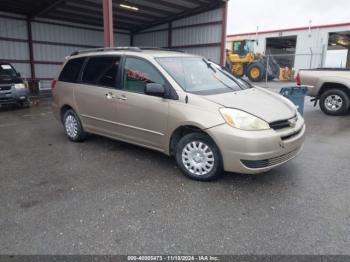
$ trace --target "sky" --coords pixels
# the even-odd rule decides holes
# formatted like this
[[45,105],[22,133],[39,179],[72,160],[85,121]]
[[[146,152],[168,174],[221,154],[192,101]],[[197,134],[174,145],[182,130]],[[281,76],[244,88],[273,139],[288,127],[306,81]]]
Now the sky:
[[228,21],[228,34],[233,34],[249,32],[256,32],[258,25],[259,27],[259,31],[290,28],[297,27],[308,26],[311,19],[312,21],[312,25],[317,25],[337,23],[350,22],[350,0],[229,0]]

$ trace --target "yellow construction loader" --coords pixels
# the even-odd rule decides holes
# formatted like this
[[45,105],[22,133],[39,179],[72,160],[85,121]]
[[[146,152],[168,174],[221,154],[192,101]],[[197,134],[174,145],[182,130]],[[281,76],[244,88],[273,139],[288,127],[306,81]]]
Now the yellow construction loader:
[[280,69],[278,64],[272,56],[266,56],[262,54],[257,54],[253,53],[255,41],[253,40],[239,40],[230,42],[230,48],[226,50],[227,59],[226,60],[226,67],[234,76],[239,77],[247,76],[251,82],[259,82],[265,80],[267,75],[267,79],[271,80],[275,78],[278,78]]

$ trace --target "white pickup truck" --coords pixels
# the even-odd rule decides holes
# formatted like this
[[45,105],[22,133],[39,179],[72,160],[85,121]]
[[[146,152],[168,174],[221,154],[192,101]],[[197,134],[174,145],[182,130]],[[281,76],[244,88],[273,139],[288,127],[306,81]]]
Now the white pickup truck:
[[349,113],[350,103],[350,69],[331,69],[325,68],[323,69],[300,70],[297,75],[296,80],[298,85],[304,85],[308,86],[308,95],[312,97],[316,105],[319,100],[320,103],[320,107],[323,112],[329,115],[343,115]]

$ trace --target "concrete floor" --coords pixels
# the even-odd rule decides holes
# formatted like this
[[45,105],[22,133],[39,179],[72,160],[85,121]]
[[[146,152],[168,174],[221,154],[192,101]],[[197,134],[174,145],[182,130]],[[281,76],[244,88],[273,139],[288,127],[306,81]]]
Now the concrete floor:
[[307,137],[304,150],[299,157],[282,166],[262,175],[226,174],[220,181],[208,183],[195,182],[184,177],[176,167],[174,161],[159,153],[97,136],[92,136],[83,144],[74,144],[67,140],[59,123],[54,119],[50,110],[50,101],[44,102],[29,109],[8,110],[0,109],[0,254],[184,254],[188,253],[223,254],[350,254],[350,116],[340,117],[327,116],[307,102],[306,109]]

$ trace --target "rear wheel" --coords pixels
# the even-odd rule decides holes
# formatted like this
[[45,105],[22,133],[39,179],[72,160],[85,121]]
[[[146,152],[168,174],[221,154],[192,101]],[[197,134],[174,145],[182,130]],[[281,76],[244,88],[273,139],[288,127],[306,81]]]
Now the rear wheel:
[[73,110],[69,109],[64,113],[63,122],[66,134],[69,139],[74,142],[81,142],[85,140],[87,136],[86,132],[83,129],[79,118],[75,112]]
[[346,114],[348,112],[350,104],[349,97],[345,91],[338,89],[332,89],[326,91],[321,95],[320,100],[320,107],[321,109],[325,114],[337,116]]
[[191,133],[181,138],[177,146],[176,151],[176,161],[178,166],[186,176],[192,179],[203,181],[208,181],[213,180],[219,177],[223,172],[221,155],[219,150],[215,143],[205,134],[199,133]]
[[253,63],[248,67],[247,74],[250,81],[255,82],[259,82],[263,80],[264,78],[265,72],[265,68],[263,64],[261,63]]

